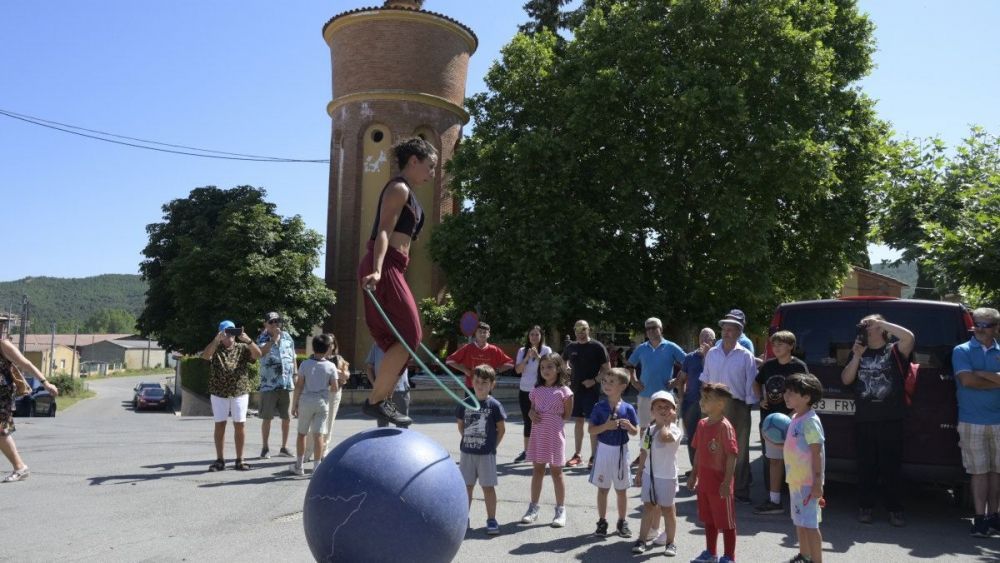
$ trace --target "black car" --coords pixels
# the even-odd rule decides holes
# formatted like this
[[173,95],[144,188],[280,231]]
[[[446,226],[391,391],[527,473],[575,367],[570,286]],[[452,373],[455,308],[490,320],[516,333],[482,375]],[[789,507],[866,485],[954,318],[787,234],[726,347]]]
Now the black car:
[[160,385],[156,387],[146,387],[140,390],[136,399],[135,410],[148,409],[159,409],[168,410],[172,408],[172,397],[169,391]]
[[950,355],[955,345],[968,341],[971,335],[972,319],[969,310],[962,305],[953,303],[879,297],[852,297],[847,298],[789,303],[778,306],[771,323],[770,332],[788,330],[795,334],[797,341],[793,354],[807,363],[810,372],[819,378],[824,388],[824,398],[814,407],[821,418],[826,437],[827,474],[832,480],[851,479],[856,472],[853,416],[855,407],[853,392],[841,383],[840,374],[848,360],[857,332],[857,324],[863,317],[877,313],[915,333],[915,345],[912,361],[920,364],[915,392],[906,414],[902,474],[911,480],[956,485],[966,480],[958,443],[956,394]]
[[43,416],[54,417],[56,414],[57,407],[55,399],[34,377],[26,376],[24,377],[32,389],[31,393],[16,399],[15,404],[14,416],[25,417]]
[[139,398],[142,390],[152,388],[162,388],[162,385],[159,383],[147,382],[140,382],[133,389],[134,393],[132,403],[134,409],[138,408],[139,402]]

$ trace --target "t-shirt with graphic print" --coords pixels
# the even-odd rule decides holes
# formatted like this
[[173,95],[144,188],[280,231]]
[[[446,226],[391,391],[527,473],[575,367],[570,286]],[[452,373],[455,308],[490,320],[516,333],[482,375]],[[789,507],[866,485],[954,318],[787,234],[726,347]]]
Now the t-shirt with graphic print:
[[480,410],[474,410],[460,405],[456,410],[456,418],[464,421],[464,429],[460,446],[460,451],[465,453],[481,455],[496,454],[497,438],[497,425],[499,421],[506,420],[507,416],[501,403],[491,395],[484,400],[480,400]]
[[788,414],[792,411],[785,404],[783,395],[787,376],[799,373],[809,373],[807,365],[800,359],[792,357],[788,363],[782,364],[775,358],[770,359],[762,364],[755,379],[762,387],[763,397],[767,399],[766,408],[761,406],[761,421],[765,418],[767,414],[776,413]]
[[[260,391],[264,392],[281,389],[294,390],[295,364],[296,354],[293,340],[288,332],[282,331],[278,341],[271,348],[268,354],[260,358]],[[262,346],[271,340],[270,334],[265,330],[258,339],[258,345]]]
[[224,398],[237,397],[251,392],[251,386],[248,365],[254,361],[249,345],[241,342],[236,342],[229,349],[222,345],[218,346],[211,360],[211,371],[209,379],[208,390],[210,394]]
[[790,491],[797,491],[805,487],[811,487],[814,483],[814,471],[812,465],[812,458],[811,445],[820,444],[821,458],[820,474],[825,476],[825,436],[821,421],[814,410],[810,409],[805,414],[793,416],[787,432],[783,448],[783,455],[787,481]]
[[898,362],[908,365],[908,358],[897,359],[896,343],[876,349],[868,348],[862,353],[856,379],[852,386],[855,397],[855,422],[869,422],[899,420],[905,417],[904,398],[904,380],[899,371]]

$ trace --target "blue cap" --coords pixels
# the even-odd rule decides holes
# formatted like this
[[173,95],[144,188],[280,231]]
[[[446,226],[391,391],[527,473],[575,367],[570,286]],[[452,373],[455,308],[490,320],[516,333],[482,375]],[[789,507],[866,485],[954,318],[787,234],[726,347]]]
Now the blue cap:
[[231,321],[229,320],[225,320],[220,323],[218,328],[219,332],[221,332],[228,328],[235,328],[235,324]]

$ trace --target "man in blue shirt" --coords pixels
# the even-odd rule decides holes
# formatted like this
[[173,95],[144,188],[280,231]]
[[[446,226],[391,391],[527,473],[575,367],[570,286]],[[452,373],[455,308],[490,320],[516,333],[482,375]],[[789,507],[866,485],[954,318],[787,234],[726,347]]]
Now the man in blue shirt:
[[[626,361],[631,373],[631,384],[639,391],[637,408],[640,428],[646,428],[651,423],[651,399],[654,393],[667,389],[673,377],[675,364],[680,365],[684,360],[685,354],[677,344],[663,338],[663,328],[661,320],[655,317],[645,320],[645,330],[647,341],[638,346]],[[637,378],[634,371],[635,366],[641,367],[641,375]]]
[[[725,315],[724,319],[735,321],[740,325],[740,335],[738,339],[738,343],[745,348],[750,351],[751,355],[755,355],[755,348],[753,342],[745,335],[746,317],[743,311],[739,309],[732,309]],[[720,339],[715,342],[715,346],[721,346],[723,340]],[[758,362],[758,368],[760,363]]]
[[973,311],[974,337],[968,342],[956,346],[952,355],[952,365],[955,379],[958,405],[958,430],[964,468],[971,476],[971,486],[975,513],[971,531],[973,537],[983,537],[1000,534],[1000,519],[998,515],[1000,494],[1000,372],[1000,347],[996,339],[1000,322],[1000,312],[991,308],[980,308]]
[[272,418],[277,414],[281,420],[282,437],[280,455],[286,457],[292,456],[287,447],[291,413],[289,397],[294,388],[294,380],[297,370],[294,342],[290,334],[283,330],[283,319],[278,312],[269,312],[265,318],[265,330],[257,337],[262,356],[260,360],[260,406],[259,415],[261,419],[262,443],[261,459],[269,459],[269,436]]
[[712,347],[717,335],[712,328],[706,327],[699,332],[699,347],[686,355],[677,378],[676,385],[682,394],[681,411],[685,434],[687,439],[689,460],[693,467],[694,459],[694,450],[691,446],[694,439],[698,423],[702,416],[700,405],[701,382],[700,377],[703,370],[705,356]]

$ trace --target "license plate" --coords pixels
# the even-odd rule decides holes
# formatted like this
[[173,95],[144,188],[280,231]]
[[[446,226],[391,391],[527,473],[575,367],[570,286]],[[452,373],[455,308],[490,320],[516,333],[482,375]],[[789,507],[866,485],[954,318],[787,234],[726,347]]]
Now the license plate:
[[815,410],[819,413],[828,414],[853,415],[855,412],[855,402],[851,399],[844,399],[829,398],[818,401],[814,406]]

